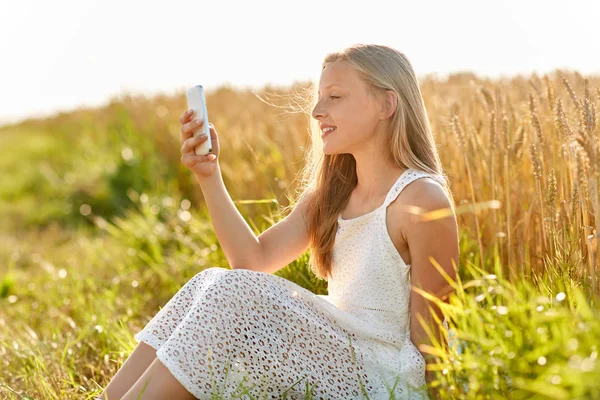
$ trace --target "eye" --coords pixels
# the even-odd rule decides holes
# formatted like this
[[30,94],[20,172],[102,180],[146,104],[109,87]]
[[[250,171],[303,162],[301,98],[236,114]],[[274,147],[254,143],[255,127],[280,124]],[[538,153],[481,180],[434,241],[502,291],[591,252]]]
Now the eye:
[[329,96],[331,99],[338,98],[340,97],[338,96]]

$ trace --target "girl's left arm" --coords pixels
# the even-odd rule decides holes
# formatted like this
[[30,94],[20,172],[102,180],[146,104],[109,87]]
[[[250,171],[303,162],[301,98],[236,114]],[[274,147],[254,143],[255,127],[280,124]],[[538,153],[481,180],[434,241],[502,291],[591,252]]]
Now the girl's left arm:
[[[431,307],[441,321],[443,316],[438,306],[415,291],[415,287],[433,295],[439,299],[446,301],[446,297],[453,289],[447,281],[438,271],[430,259],[431,256],[452,280],[456,280],[456,271],[453,264],[458,265],[459,254],[458,231],[456,217],[453,212],[441,218],[425,220],[418,215],[412,215],[403,225],[403,233],[409,248],[411,264],[410,326],[411,340],[423,356],[427,364],[433,363],[433,356],[421,350],[422,345],[433,346],[426,332],[419,321],[417,315],[422,317],[440,343],[447,345],[445,338],[441,337],[439,329],[429,309]],[[449,199],[441,186],[426,179],[420,179],[421,182],[414,182],[415,189],[410,191],[407,202],[421,208],[422,213],[443,209],[451,210]],[[433,379],[433,371],[426,371],[426,379],[429,384]]]

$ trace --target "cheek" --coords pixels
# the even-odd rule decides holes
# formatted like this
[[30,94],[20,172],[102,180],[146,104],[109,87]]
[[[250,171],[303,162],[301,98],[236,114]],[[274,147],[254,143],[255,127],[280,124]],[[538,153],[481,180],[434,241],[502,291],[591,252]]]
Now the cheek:
[[372,125],[371,117],[367,108],[361,104],[353,104],[343,108],[343,115],[339,119],[340,123],[338,124],[345,134],[349,136],[358,137],[364,136]]

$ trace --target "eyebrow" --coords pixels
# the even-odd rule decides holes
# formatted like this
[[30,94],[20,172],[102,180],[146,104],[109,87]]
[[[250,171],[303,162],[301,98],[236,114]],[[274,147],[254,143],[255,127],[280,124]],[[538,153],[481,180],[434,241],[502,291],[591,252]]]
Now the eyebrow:
[[[344,87],[338,84],[331,84],[326,86],[325,85],[324,89],[334,86],[340,87]],[[320,94],[320,91],[318,91],[318,94]]]

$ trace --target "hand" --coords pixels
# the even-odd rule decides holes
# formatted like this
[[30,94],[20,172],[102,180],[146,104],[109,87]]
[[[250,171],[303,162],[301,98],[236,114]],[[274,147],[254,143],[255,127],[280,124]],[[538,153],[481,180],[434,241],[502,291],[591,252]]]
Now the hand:
[[184,112],[180,118],[181,130],[181,139],[182,145],[181,150],[182,156],[181,158],[182,164],[195,173],[198,177],[203,178],[211,176],[217,170],[218,166],[219,145],[217,132],[215,130],[213,125],[209,123],[209,127],[212,144],[212,152],[206,155],[196,155],[194,151],[195,147],[204,142],[208,138],[198,135],[194,136],[195,132],[199,131],[205,120],[192,120],[194,114],[192,109]]

